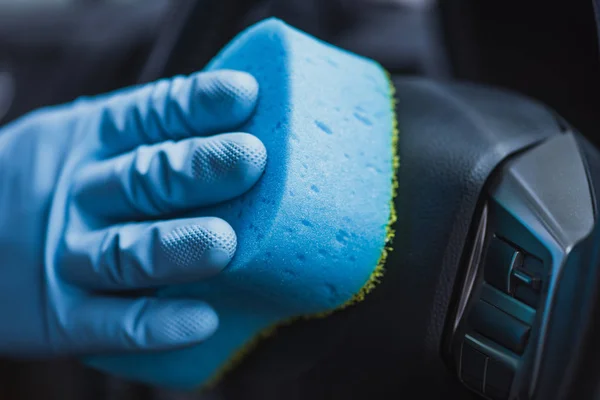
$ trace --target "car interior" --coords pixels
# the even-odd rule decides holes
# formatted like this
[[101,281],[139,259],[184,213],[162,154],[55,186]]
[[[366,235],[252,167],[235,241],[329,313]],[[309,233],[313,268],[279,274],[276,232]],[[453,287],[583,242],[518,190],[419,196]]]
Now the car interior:
[[396,235],[383,282],[363,302],[323,319],[303,320],[279,329],[276,335],[264,340],[216,385],[195,394],[150,387],[100,374],[72,360],[34,361],[0,361],[0,399],[113,399],[117,400],[258,399],[426,398],[495,399],[583,399],[600,397],[600,226],[598,219],[600,192],[600,63],[594,1],[584,0],[561,3],[539,1],[411,0],[0,0],[0,124],[7,124],[34,109],[199,70],[242,29],[272,15],[320,39],[379,62],[390,74],[396,90],[396,114],[400,131]]

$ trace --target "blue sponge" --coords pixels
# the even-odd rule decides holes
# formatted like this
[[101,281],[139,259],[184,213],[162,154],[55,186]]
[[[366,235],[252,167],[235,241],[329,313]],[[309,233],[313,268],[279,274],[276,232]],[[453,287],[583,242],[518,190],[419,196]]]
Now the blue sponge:
[[246,71],[254,75],[260,84],[259,104],[253,118],[242,130],[256,135],[265,143],[269,158],[265,174],[255,188],[241,198],[201,211],[201,215],[222,217],[232,225],[238,236],[238,250],[230,266],[218,276],[202,282],[168,288],[160,292],[160,296],[197,297],[210,303],[218,313],[221,325],[215,335],[201,345],[170,352],[148,354],[97,356],[86,361],[94,367],[130,379],[174,388],[192,388],[200,386],[216,376],[250,343],[267,330],[294,317],[326,314],[342,307],[359,298],[373,283],[386,250],[392,209],[394,157],[393,153],[394,123],[391,85],[384,70],[374,62],[326,44],[275,19],[269,19],[249,28],[232,41],[209,65],[207,69],[232,69]]

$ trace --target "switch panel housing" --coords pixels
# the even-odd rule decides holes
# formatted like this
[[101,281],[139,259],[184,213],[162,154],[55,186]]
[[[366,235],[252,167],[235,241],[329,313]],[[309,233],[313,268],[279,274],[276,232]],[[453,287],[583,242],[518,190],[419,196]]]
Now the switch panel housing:
[[[576,252],[578,245],[591,234],[595,223],[595,212],[586,168],[573,134],[566,134],[548,140],[508,161],[491,181],[484,199],[480,218],[474,232],[473,248],[465,254],[463,275],[455,296],[455,308],[448,319],[445,352],[450,365],[455,369],[460,380],[468,387],[485,398],[497,400],[511,399],[552,398],[538,392],[540,379],[547,380],[549,366],[555,366],[560,354],[548,346],[548,340],[556,330],[557,312],[554,307],[554,300],[576,295],[571,288],[569,293],[558,281],[565,266],[578,260]],[[547,356],[551,350],[558,355]]]

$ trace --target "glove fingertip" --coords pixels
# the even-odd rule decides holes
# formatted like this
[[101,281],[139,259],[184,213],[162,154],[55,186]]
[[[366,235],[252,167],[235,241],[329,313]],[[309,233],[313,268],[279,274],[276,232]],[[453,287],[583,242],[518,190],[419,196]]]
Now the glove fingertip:
[[158,341],[176,347],[196,344],[204,341],[214,334],[219,325],[219,319],[215,310],[204,302],[191,300],[179,300],[159,309],[151,325],[151,329],[155,331],[154,335]]
[[251,134],[245,133],[239,133],[228,136],[227,141],[234,147],[230,151],[236,155],[239,162],[246,167],[246,176],[253,181],[257,180],[264,171],[267,161],[267,152],[266,148],[260,139]]
[[267,151],[263,143],[257,137],[247,133],[231,133],[217,136],[207,145],[199,146],[195,151],[192,158],[193,174],[196,179],[206,182],[227,182],[240,194],[246,191],[256,183],[263,173],[267,162]]
[[237,245],[237,238],[233,229],[226,221],[219,218],[205,217],[199,219],[195,222],[182,226],[178,226],[161,238],[161,249],[167,257],[170,265],[184,271],[191,277],[203,278],[217,274],[226,267],[234,256]]
[[253,76],[245,72],[230,70],[219,70],[197,75],[198,82],[197,89],[197,93],[198,101],[204,105],[204,109],[210,109],[213,116],[218,120],[226,118],[233,126],[240,125],[248,119],[254,110],[257,101],[259,89],[258,83]]

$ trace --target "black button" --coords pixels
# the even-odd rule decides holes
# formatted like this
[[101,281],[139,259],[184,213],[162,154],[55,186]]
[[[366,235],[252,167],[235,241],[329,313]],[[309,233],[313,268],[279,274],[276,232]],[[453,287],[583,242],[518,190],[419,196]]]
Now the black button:
[[542,261],[530,255],[526,255],[522,265],[513,269],[511,276],[511,283],[513,286],[513,293],[516,292],[516,287],[522,285],[527,286],[536,291],[540,291],[543,277],[544,277],[544,267]]
[[471,346],[463,342],[460,364],[460,375],[463,382],[473,389],[483,393],[483,384],[487,362],[487,356],[484,354],[476,350]]
[[514,293],[514,297],[535,309],[537,309],[539,305],[540,297],[539,291],[534,290],[532,287],[521,284],[517,286]]
[[534,290],[540,290],[540,280],[539,278],[528,273],[521,269],[513,269],[511,278],[513,279],[512,286],[514,287],[519,285],[523,285],[531,288]]
[[479,300],[472,310],[469,316],[469,323],[474,330],[512,351],[518,354],[522,354],[528,339],[530,330],[530,326],[527,325],[507,314],[494,306],[484,301]]
[[511,280],[513,295],[517,299],[534,308],[539,307],[540,298],[540,294],[542,287],[542,280],[544,276],[544,266],[541,260],[529,255],[525,255],[522,267],[513,270]]
[[495,400],[507,399],[510,391],[514,375],[513,369],[509,366],[496,359],[489,359],[488,364],[486,378],[485,394]]
[[531,275],[541,278],[545,275],[545,271],[544,266],[542,261],[537,258],[530,255],[526,255],[524,259],[522,269]]
[[510,245],[497,237],[494,237],[489,245],[484,265],[484,277],[486,282],[504,292],[509,293],[509,289],[511,272],[514,268],[520,266],[523,258],[522,254]]
[[481,291],[481,295],[480,299],[491,304],[508,314],[523,322],[524,324],[532,326],[534,322],[536,311],[522,302],[498,290],[487,284],[483,284]]

